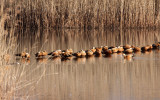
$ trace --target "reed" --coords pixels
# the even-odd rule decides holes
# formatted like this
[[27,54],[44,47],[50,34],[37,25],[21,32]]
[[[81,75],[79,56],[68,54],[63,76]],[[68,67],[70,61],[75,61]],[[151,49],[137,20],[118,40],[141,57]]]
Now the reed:
[[[35,68],[35,65],[33,69],[28,75],[27,68],[27,63],[23,63],[23,65],[22,65],[16,61],[15,60],[15,56],[14,56],[17,45],[16,46],[16,41],[17,39],[14,34],[15,30],[15,28],[14,27],[9,29],[9,31],[3,29],[4,25],[3,22],[5,21],[1,19],[3,19],[5,15],[1,15],[0,26],[0,63],[0,99],[4,100],[17,99],[26,99],[30,96],[29,95],[28,93],[35,89],[36,84],[38,84],[38,83],[44,75],[45,71],[45,66],[42,66],[43,70],[42,68],[42,72],[38,72],[41,74],[36,76],[38,77],[31,78],[27,80],[26,78],[29,77],[31,77],[34,72],[35,71],[42,67],[36,66]],[[27,88],[27,91],[23,92],[24,93],[18,92]]]
[[49,0],[1,0],[0,3],[0,13],[1,19],[3,19],[4,28],[8,28],[15,27],[19,29],[24,29],[28,28],[32,29],[45,28],[83,28],[87,29],[98,28],[158,28],[159,26],[159,1],[157,0],[102,0]]

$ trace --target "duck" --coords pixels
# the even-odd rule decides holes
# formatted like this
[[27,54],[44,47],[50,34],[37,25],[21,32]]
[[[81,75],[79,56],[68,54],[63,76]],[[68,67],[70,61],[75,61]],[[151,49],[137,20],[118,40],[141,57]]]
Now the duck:
[[146,45],[148,46],[141,47],[142,52],[143,51],[147,51],[152,49],[153,47],[150,45]]
[[102,48],[96,48],[95,54],[97,55],[101,55],[102,53]]
[[62,53],[62,51],[60,49],[55,51],[59,52],[58,53],[60,56]]
[[38,58],[43,56],[43,53],[39,51],[39,52],[36,53],[35,56],[38,57]]
[[90,50],[94,53],[96,52],[96,48],[94,47],[93,46]]
[[70,49],[62,50],[62,52],[67,52],[71,54],[73,53],[73,51],[70,47]]
[[115,46],[111,46],[107,49],[111,49],[116,47]]
[[93,54],[94,53],[90,50],[87,50],[86,52],[86,56],[92,56]]
[[133,53],[133,49],[131,48],[127,49],[123,52],[126,53]]
[[62,54],[61,50],[58,50],[54,51],[48,54],[49,55],[51,55],[53,57],[57,57],[61,55]]
[[112,49],[108,49],[108,50],[103,53],[107,55],[113,54],[112,53]]
[[136,47],[133,45],[131,45],[131,48],[134,49]]
[[118,48],[118,52],[123,52],[124,51],[123,47],[119,46],[116,48]]
[[103,46],[102,50],[103,52],[103,53],[108,50],[108,46]]
[[20,52],[22,53],[15,54],[15,56],[19,56],[23,58],[25,58],[26,52]]
[[135,47],[133,48],[134,52],[138,52],[141,51],[141,48],[137,46],[138,47]]
[[118,48],[116,47],[111,49],[112,51],[112,53],[117,53],[118,52]]
[[81,52],[79,50],[79,52],[72,54],[74,56],[78,58],[81,57]]
[[157,49],[160,45],[159,43],[156,43],[152,44],[153,49]]
[[31,54],[27,53],[25,54],[25,58],[29,60],[30,59],[30,55]]
[[71,60],[72,58],[72,54],[69,52],[62,52],[61,61]]
[[73,51],[70,47],[70,49],[68,49],[68,51],[71,55],[73,52]]
[[147,45],[149,46],[149,50],[152,50],[153,48],[153,46],[151,45]]
[[124,45],[123,48],[124,50],[129,49],[132,47],[131,45],[127,44],[128,45]]
[[103,46],[99,47],[96,47],[96,52],[97,50],[100,51],[98,50],[102,51]]
[[62,52],[62,57],[64,58],[71,57],[73,55],[71,53],[66,51],[67,52]]
[[45,51],[42,51],[42,56],[45,56],[49,54]]
[[86,52],[83,50],[81,50],[80,53],[81,53],[81,57],[85,57],[86,56]]

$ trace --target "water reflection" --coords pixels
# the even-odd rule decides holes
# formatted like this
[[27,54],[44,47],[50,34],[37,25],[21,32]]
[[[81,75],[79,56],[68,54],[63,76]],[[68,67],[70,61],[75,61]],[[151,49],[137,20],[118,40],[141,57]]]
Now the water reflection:
[[143,46],[153,44],[154,42],[158,42],[160,37],[159,30],[129,30],[121,31],[117,30],[113,31],[105,30],[92,30],[88,31],[80,30],[82,31],[76,30],[64,30],[54,31],[56,30],[49,31],[45,31],[44,29],[44,32],[39,32],[31,33],[27,31],[22,34],[23,33],[20,33],[17,44],[19,44],[19,46],[18,51],[25,50],[32,52],[36,52],[41,50],[45,50],[49,52],[55,50],[61,49],[63,50],[68,48],[72,48],[74,51],[78,51],[82,49],[85,50],[86,50],[94,46],[95,47],[104,46],[102,45],[115,46],[128,44],[138,46]]
[[[158,49],[152,51],[142,52],[136,52],[133,59],[124,59],[122,53],[115,53],[111,55],[104,55],[79,58],[62,59],[59,57],[50,58],[48,57],[40,59],[35,59],[34,55],[37,51],[41,50],[45,50],[49,52],[54,50],[72,48],[75,52],[81,50],[81,49],[85,50],[94,46],[99,46],[104,45],[113,46],[129,44],[137,46],[142,46],[151,44],[160,40],[160,34],[158,30],[126,30],[122,31],[96,30],[85,31],[75,30],[61,30],[57,31],[44,31],[44,35],[40,32],[36,33],[31,33],[35,36],[33,37],[24,32],[24,37],[19,37],[18,42],[19,46],[16,52],[19,53],[25,49],[31,53],[31,57],[30,62],[25,68],[25,72],[23,75],[23,79],[34,84],[28,85],[22,89],[17,90],[16,97],[21,97],[25,94],[29,99],[50,100],[160,100],[160,78],[158,77],[160,74],[159,62],[160,58],[160,53]],[[23,67],[23,64],[22,64],[17,67]],[[17,68],[15,66],[15,71]]]

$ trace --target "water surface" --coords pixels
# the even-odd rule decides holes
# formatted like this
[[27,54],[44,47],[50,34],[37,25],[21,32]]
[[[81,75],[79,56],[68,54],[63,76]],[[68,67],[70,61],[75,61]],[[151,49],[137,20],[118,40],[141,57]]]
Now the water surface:
[[158,30],[125,30],[121,31],[117,30],[113,31],[107,30],[92,30],[88,31],[72,30],[56,30],[51,31],[43,30],[44,31],[32,32],[25,32],[18,37],[17,48],[16,53],[23,51],[28,51],[31,55],[30,61],[25,61],[22,59],[16,61],[20,63],[14,67],[15,71],[23,71],[22,77],[21,81],[17,87],[16,99],[20,97],[29,99],[33,100],[37,99],[38,100],[160,100],[160,65],[160,52],[158,49],[143,53],[135,53],[135,57],[132,59],[124,59],[122,55],[116,53],[109,57],[106,57],[103,55],[99,57],[81,58],[77,59],[73,57],[71,60],[63,61],[59,58],[53,59],[48,59],[48,58],[36,60],[34,56],[35,53],[41,50],[45,50],[49,52],[54,50],[72,48],[75,52],[82,49],[84,50],[94,47],[106,45],[111,46],[115,46],[128,44],[132,45],[139,46],[149,45],[154,43],[160,41],[160,34]]

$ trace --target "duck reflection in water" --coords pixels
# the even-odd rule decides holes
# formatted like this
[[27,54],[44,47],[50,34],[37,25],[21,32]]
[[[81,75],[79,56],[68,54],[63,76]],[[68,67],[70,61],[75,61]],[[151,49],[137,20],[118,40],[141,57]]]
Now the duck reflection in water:
[[90,56],[87,56],[86,58],[87,62],[94,62],[95,60],[95,59],[94,55]]
[[67,57],[61,57],[61,61],[65,61],[72,60],[74,58],[71,56]]
[[25,64],[28,64],[30,63],[30,59],[22,58],[16,58],[16,61],[21,63],[23,64],[27,63]]
[[49,59],[45,58],[36,58],[36,61],[39,63],[47,63],[47,60]]
[[123,54],[124,60],[132,61],[132,60],[134,56],[133,54]]
[[86,57],[81,57],[83,58],[74,58],[73,60],[79,63],[85,63],[86,61]]

